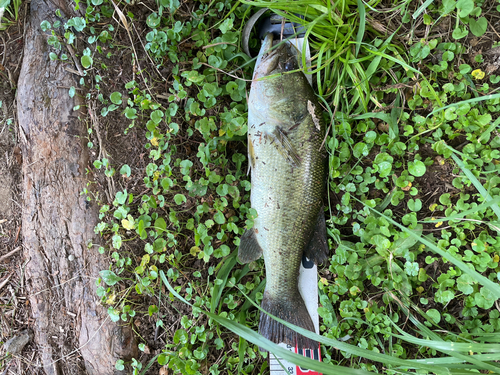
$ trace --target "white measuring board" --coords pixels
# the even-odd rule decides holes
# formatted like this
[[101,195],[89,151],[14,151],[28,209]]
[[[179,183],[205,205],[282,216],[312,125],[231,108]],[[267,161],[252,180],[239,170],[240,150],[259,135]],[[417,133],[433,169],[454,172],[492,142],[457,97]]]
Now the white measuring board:
[[[319,334],[319,316],[317,312],[318,304],[317,268],[315,264],[303,256],[299,272],[299,289],[315,327],[315,331]],[[269,353],[270,371],[270,375],[313,375],[320,374],[318,372],[302,368],[281,358],[276,358],[273,353]],[[319,348],[312,350],[308,349],[302,350],[280,342],[279,346],[295,353],[301,354],[314,360],[321,361],[321,353]]]

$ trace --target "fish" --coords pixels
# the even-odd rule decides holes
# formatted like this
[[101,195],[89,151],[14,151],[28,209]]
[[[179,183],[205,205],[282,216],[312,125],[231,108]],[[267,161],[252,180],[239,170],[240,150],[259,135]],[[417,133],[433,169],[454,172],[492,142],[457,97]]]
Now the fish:
[[[264,257],[266,277],[266,285],[261,304],[263,310],[288,322],[314,332],[313,322],[298,288],[299,270],[303,255],[318,265],[327,259],[329,250],[326,238],[326,225],[322,199],[326,188],[326,153],[322,147],[325,134],[325,126],[317,97],[302,70],[292,45],[285,41],[273,47],[273,34],[267,34],[264,40],[255,67],[248,100],[248,153],[251,172],[251,207],[258,212],[251,228],[246,230],[240,239],[238,257],[242,263],[248,263]],[[281,342],[300,348],[318,349],[318,343],[296,332],[261,312],[259,326],[259,333],[276,344]]]

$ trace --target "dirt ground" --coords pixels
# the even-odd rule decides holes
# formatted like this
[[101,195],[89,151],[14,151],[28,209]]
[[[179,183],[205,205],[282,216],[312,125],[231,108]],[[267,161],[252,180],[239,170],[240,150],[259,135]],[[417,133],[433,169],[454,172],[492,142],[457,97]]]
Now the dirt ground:
[[[19,76],[23,54],[25,18],[29,6],[26,4],[20,8],[20,17],[17,23],[10,26],[7,30],[0,32],[0,184],[0,345],[11,339],[22,335],[24,330],[29,329],[32,323],[25,284],[24,271],[26,264],[23,258],[21,233],[21,171],[22,157],[18,142],[19,129],[16,115],[17,111],[15,99],[17,81]],[[42,374],[42,370],[38,366],[38,349],[31,339],[20,353],[7,356],[4,347],[0,347],[0,369],[3,374]]]

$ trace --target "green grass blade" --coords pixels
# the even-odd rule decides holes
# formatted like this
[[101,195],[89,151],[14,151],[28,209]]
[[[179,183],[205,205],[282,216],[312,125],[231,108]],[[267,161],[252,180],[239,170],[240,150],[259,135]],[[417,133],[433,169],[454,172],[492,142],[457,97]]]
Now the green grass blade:
[[395,328],[403,335],[392,335],[414,344],[426,346],[458,359],[460,361],[473,363],[478,368],[482,370],[487,370],[492,373],[500,373],[500,368],[490,363],[485,362],[472,356],[461,353],[460,352],[468,353],[473,351],[476,352],[490,352],[497,353],[500,349],[500,345],[473,343],[460,343],[444,341],[436,334],[430,330],[417,320],[409,313],[410,320],[422,330],[425,330],[433,340],[420,339],[410,335],[395,325]]
[[437,350],[447,352],[451,352],[455,351],[469,353],[467,352],[496,353],[500,353],[500,345],[498,344],[465,343],[460,343],[443,341],[431,340],[417,338],[406,333],[397,327],[398,331],[399,329],[402,334],[401,335],[393,334],[393,336],[400,338],[406,341],[417,345],[422,346],[428,347]]
[[[249,308],[250,308],[251,304],[250,300],[253,301],[255,300],[257,293],[261,292],[265,287],[266,283],[266,279],[263,279],[257,287],[252,292],[241,308],[238,314],[238,319],[241,324],[245,324],[247,316],[246,313]],[[241,370],[244,363],[243,359],[244,357],[244,352],[248,344],[246,340],[241,337],[239,339],[238,352],[240,360],[238,367],[238,373],[241,373]]]
[[[383,57],[400,65],[407,70],[411,71],[421,76],[425,83],[427,84],[428,88],[433,95],[433,99],[438,103],[440,109],[445,108],[439,96],[436,92],[433,87],[430,83],[425,77],[421,75],[420,71],[412,67],[405,62],[401,60],[379,51],[369,49],[371,46],[364,43],[363,44],[367,52]],[[434,111],[439,113],[439,110]],[[499,93],[494,95],[500,95]],[[494,96],[493,94],[489,96]],[[430,113],[429,115],[426,117],[429,117]]]
[[453,221],[457,221],[463,218],[468,215],[481,211],[485,210],[487,208],[500,203],[500,197],[496,197],[498,198],[493,198],[484,202],[477,206],[472,208],[465,211],[460,212],[460,213],[441,218],[436,218],[429,220],[422,221],[428,223],[431,222],[436,222]]
[[483,342],[495,342],[500,343],[500,335],[497,333],[472,333],[466,332],[468,333],[462,333],[463,336],[468,337],[473,337],[478,336],[478,339]]
[[359,15],[359,22],[358,31],[356,39],[356,48],[355,57],[357,57],[360,49],[364,34],[365,34],[366,20],[366,13],[364,4],[362,0],[357,0],[357,3]]
[[[322,78],[322,70],[317,71],[316,80],[318,89],[318,93],[320,97],[322,97],[324,93],[324,89],[328,89],[323,87],[324,83],[324,80],[320,79]],[[325,55],[325,50],[327,47],[327,43],[323,43],[320,48],[317,55],[317,66],[321,66],[323,59],[323,55]],[[305,55],[303,58],[303,62],[305,60],[304,59]]]
[[500,123],[500,118],[497,118],[488,128],[486,131],[484,131],[482,135],[478,138],[477,142],[480,143],[488,140],[491,134],[491,132],[497,128]]
[[257,293],[261,292],[265,287],[266,283],[266,279],[263,279],[257,287],[258,288],[255,288],[242,306],[240,310],[241,312],[245,312],[251,307],[252,303],[251,301],[255,301]]
[[[429,358],[423,359],[409,360],[412,362],[429,364],[430,365],[439,365],[441,366],[446,365],[446,367],[451,367],[450,364],[462,364],[467,361],[452,357],[442,357],[440,358]],[[468,359],[473,359],[483,361],[496,361],[500,360],[500,354],[474,354],[476,355],[467,356]]]
[[500,98],[500,94],[490,94],[492,95],[487,95],[462,101],[444,106],[439,106],[441,107],[437,108],[428,114],[426,117],[428,117],[432,116],[432,115],[445,110],[451,107],[457,107],[464,104],[469,103],[476,103],[482,101],[496,99]]
[[[493,199],[483,186],[477,179],[474,175],[455,154],[451,154],[453,159],[462,170],[470,181],[472,182],[474,186],[478,191],[481,195],[485,201],[489,202]],[[500,207],[496,203],[491,205],[491,208],[496,215],[500,221]],[[448,146],[452,151],[456,152],[454,149]]]
[[155,364],[156,361],[159,356],[159,354],[156,354],[147,364],[141,372],[140,375],[146,375],[153,364]]
[[[343,367],[323,364],[290,352],[273,343],[247,327],[228,319],[220,317],[207,311],[201,310],[202,312],[221,325],[247,340],[275,354],[300,366],[328,374],[355,375],[353,374],[366,375],[371,373],[361,370],[347,369]],[[284,321],[269,314],[271,316],[278,321],[307,337],[322,343],[364,358],[388,365],[398,366],[404,368],[412,368],[425,370],[433,373],[444,374],[454,374],[448,370],[422,364],[417,365],[409,361],[365,349],[322,336]],[[177,298],[188,305],[193,306],[176,292],[168,282],[163,271],[160,271],[160,276],[163,282],[170,292]],[[262,309],[251,300],[246,294],[242,293],[257,308],[262,311]],[[403,371],[398,372],[402,374],[407,374]]]
[[399,135],[399,128],[398,123],[402,112],[400,108],[398,108],[400,105],[400,99],[399,94],[396,99],[396,103],[394,108],[391,111],[390,117],[391,121],[389,123],[389,138],[391,141],[397,139]]
[[[405,313],[413,324],[417,327],[419,334],[424,337],[430,338],[430,340],[418,339],[404,331],[393,322],[393,325],[403,336],[395,335],[392,336],[400,337],[404,340],[414,343],[415,340],[423,340],[425,345],[457,359],[458,361],[471,363],[474,365],[468,367],[469,369],[476,368],[483,370],[487,370],[490,372],[497,373],[500,369],[500,368],[492,363],[488,363],[472,356],[464,354],[459,352],[458,344],[464,345],[464,349],[469,349],[472,345],[476,352],[485,351],[490,351],[488,350],[479,350],[479,348],[487,348],[492,349],[491,345],[474,342],[460,343],[445,341],[436,333],[432,331],[411,314],[407,305],[402,301],[400,301],[400,305]],[[439,346],[446,345],[450,345],[452,350],[447,350],[440,347],[435,347],[433,345]],[[424,313],[424,317],[429,321],[429,317]],[[470,350],[461,350],[465,352],[470,352]],[[411,300],[407,299],[408,302],[412,304]],[[450,368],[450,366],[445,367]]]
[[[376,56],[372,61],[366,70],[366,74],[368,78],[368,80],[370,80],[372,76],[378,69],[378,67],[382,58],[381,54]],[[392,33],[394,34],[391,34],[378,50],[379,51],[383,51],[389,46],[392,39],[396,32]],[[376,47],[372,46],[370,47],[376,49]]]
[[[231,320],[219,316],[210,312],[199,309],[205,314],[213,320],[246,340],[263,348],[288,361],[305,368],[316,371],[321,372],[326,375],[368,375],[372,373],[363,370],[353,369],[319,362],[291,352],[266,339],[246,326]],[[160,269],[160,276],[165,286],[176,298],[192,307],[192,305],[176,292],[169,283],[163,271]]]
[[388,123],[390,123],[392,120],[390,115],[384,112],[368,112],[370,113],[365,113],[360,115],[354,116],[353,119],[357,120],[373,118],[376,118]]
[[235,250],[224,260],[224,264],[221,268],[217,274],[218,279],[222,280],[222,283],[214,286],[212,293],[212,296],[210,304],[210,309],[212,313],[214,313],[217,305],[218,306],[223,290],[227,282],[228,277],[235,264],[237,263],[237,250]]
[[492,293],[496,299],[500,299],[500,285],[490,280],[469,267],[465,263],[439,248],[433,243],[427,239],[414,233],[414,231],[410,230],[404,226],[395,221],[391,218],[375,210],[356,198],[351,196],[351,199],[354,199],[370,209],[373,212],[383,217],[388,221],[413,237],[416,238],[434,252],[438,254],[459,268],[465,273],[471,276],[476,281],[487,288]]
[[414,18],[412,19],[417,19],[422,12],[426,10],[428,6],[434,2],[434,0],[426,0],[415,12],[412,17]]
[[[326,345],[331,346],[339,350],[345,351],[351,354],[388,365],[392,365],[404,368],[417,368],[410,364],[409,361],[384,354],[378,353],[352,345],[344,343],[340,341],[322,336],[298,326],[292,324],[276,317],[266,312],[270,316],[274,319],[304,336],[312,339]],[[261,311],[265,311],[245,294],[245,293],[241,292],[253,306]],[[430,366],[417,367],[427,371],[437,372]],[[444,370],[437,373],[449,373],[448,371]]]

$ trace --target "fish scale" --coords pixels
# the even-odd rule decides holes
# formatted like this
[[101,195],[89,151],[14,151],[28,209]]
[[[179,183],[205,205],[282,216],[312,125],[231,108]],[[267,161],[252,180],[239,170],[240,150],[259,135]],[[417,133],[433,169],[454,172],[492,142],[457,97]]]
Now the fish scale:
[[[303,253],[317,264],[326,259],[328,251],[322,199],[325,190],[326,168],[325,157],[321,151],[325,130],[324,122],[315,123],[309,108],[314,108],[316,119],[321,119],[318,101],[304,74],[298,70],[298,63],[295,56],[286,43],[270,51],[273,41],[270,33],[264,41],[255,71],[248,102],[249,111],[248,126],[248,143],[251,168],[251,205],[258,213],[253,226],[241,237],[239,253],[240,260],[247,262],[257,259],[263,254],[266,272],[266,287],[262,303],[263,309],[287,321],[313,331],[314,327],[298,289],[298,274]],[[277,343],[281,342],[305,348],[317,348],[317,343],[298,334],[272,319],[266,314],[261,314],[259,332],[267,338]]]

